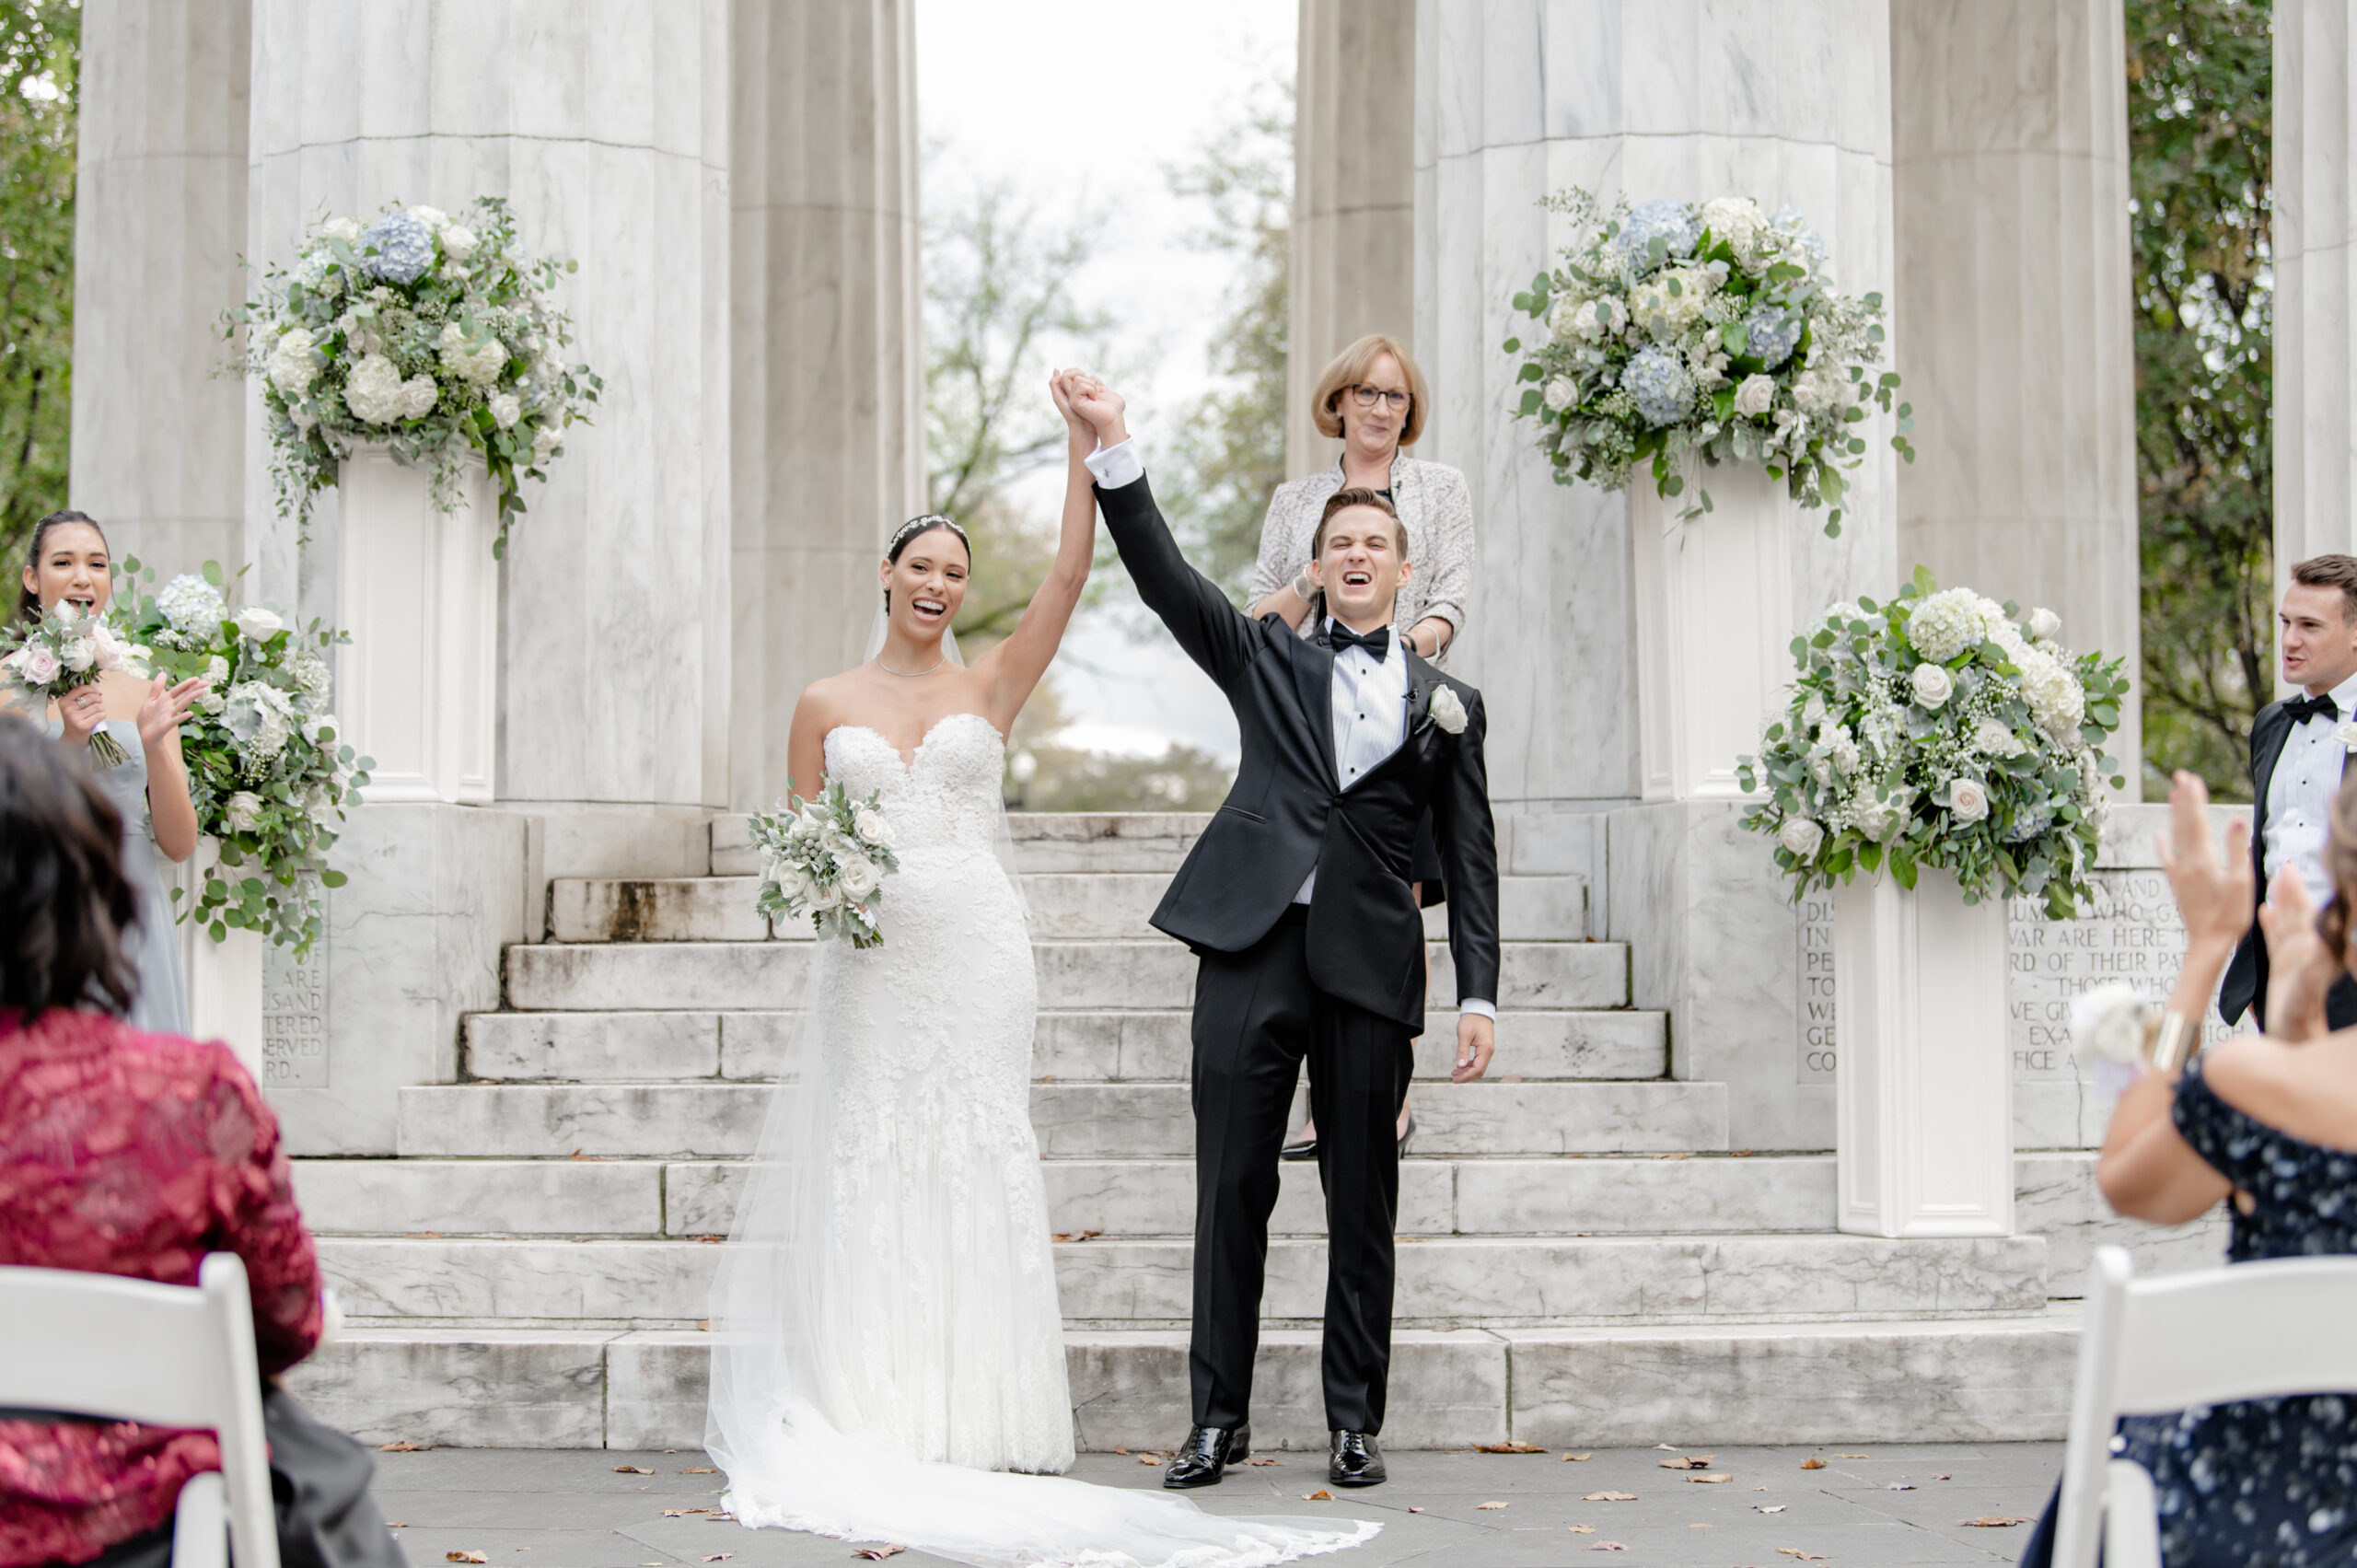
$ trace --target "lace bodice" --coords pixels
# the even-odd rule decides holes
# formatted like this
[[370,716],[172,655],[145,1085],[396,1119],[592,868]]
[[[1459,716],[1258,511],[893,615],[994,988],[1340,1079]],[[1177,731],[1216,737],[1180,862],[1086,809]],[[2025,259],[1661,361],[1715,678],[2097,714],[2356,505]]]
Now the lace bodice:
[[900,854],[931,849],[969,849],[994,854],[1005,743],[993,725],[981,714],[958,713],[943,717],[931,727],[908,762],[878,732],[862,726],[841,726],[830,731],[823,742],[828,775],[856,799],[878,794]]

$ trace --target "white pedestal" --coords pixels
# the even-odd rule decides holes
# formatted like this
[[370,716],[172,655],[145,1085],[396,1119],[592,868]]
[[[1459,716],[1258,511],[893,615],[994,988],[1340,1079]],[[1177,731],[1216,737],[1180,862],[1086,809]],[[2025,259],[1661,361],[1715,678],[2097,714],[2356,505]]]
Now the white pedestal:
[[197,1040],[219,1039],[228,1043],[257,1083],[267,1088],[264,1057],[264,939],[254,931],[232,929],[220,944],[192,923],[184,929],[193,934],[187,947],[187,977],[191,1035]]
[[[1689,473],[1684,494],[1666,500],[1656,496],[1649,470],[1638,471],[1629,489],[1636,598],[1642,794],[1647,801],[1741,799],[1736,758],[1758,751],[1762,728],[1790,678],[1792,505],[1781,483],[1749,462]],[[1678,514],[1698,497],[1698,487],[1709,489],[1714,510],[1689,520]]]
[[341,613],[353,642],[339,650],[336,701],[346,739],[375,761],[364,796],[370,803],[488,804],[493,798],[497,677],[498,574],[491,550],[495,534],[495,503],[486,472],[477,460],[463,465],[457,510],[442,513],[433,505],[431,470],[401,467],[382,447],[358,447],[343,462],[339,482]]
[[2006,1028],[2006,912],[2002,898],[1967,905],[1953,876],[1926,868],[1911,894],[1885,876],[1836,889],[1834,938],[1840,1028],[1837,1086],[1838,1225],[1844,1233],[1897,1237],[2007,1236],[2014,1231],[2011,1070]]

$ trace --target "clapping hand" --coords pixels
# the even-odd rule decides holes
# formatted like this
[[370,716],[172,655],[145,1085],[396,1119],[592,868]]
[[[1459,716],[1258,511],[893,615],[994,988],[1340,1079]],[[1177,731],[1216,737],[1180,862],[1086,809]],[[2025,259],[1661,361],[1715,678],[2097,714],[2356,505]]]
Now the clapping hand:
[[2279,1039],[2300,1040],[2326,1032],[2325,998],[2340,970],[2318,929],[2316,907],[2305,883],[2288,867],[2271,882],[2268,902],[2258,912],[2270,958],[2265,1032]]
[[2228,828],[2223,863],[2210,827],[2206,784],[2192,773],[2179,770],[2174,776],[2169,799],[2170,818],[2168,833],[2154,837],[2161,864],[2167,877],[2191,946],[2235,946],[2248,929],[2255,891],[2247,823],[2238,821]]
[[145,694],[135,720],[143,747],[152,749],[176,732],[197,698],[209,687],[203,678],[191,678],[168,688],[165,676],[158,674]]

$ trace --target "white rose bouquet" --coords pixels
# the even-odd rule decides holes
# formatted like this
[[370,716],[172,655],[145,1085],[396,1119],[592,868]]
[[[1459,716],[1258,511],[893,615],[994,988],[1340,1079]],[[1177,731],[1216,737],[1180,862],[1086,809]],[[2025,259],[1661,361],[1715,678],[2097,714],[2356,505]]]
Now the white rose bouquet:
[[343,216],[314,225],[303,238],[293,270],[273,266],[264,275],[260,297],[229,313],[229,325],[245,327],[247,368],[258,378],[268,416],[281,512],[307,518],[312,495],[337,482],[340,462],[354,441],[383,442],[404,462],[432,461],[435,504],[447,512],[457,505],[458,461],[468,447],[482,456],[498,493],[498,554],[513,520],[524,512],[520,480],[541,479],[569,424],[585,422],[603,383],[586,365],[564,362],[572,322],[552,302],[557,279],[576,262],[525,259],[505,202],[484,197],[455,215],[429,207],[389,204],[372,223]]
[[[1663,199],[1604,209],[1592,193],[1574,187],[1548,199],[1548,207],[1571,218],[1576,236],[1559,266],[1514,296],[1514,307],[1542,324],[1530,340],[1508,338],[1504,351],[1523,356],[1516,417],[1533,418],[1558,483],[1592,479],[1609,491],[1625,487],[1636,464],[1649,463],[1658,495],[1680,495],[1692,459],[1707,465],[1758,459],[1802,507],[1830,506],[1825,532],[1838,535],[1846,485],[1841,471],[1861,462],[1868,443],[1852,428],[1867,420],[1869,405],[1893,412],[1898,375],[1875,371],[1886,335],[1881,295],[1851,296],[1832,287],[1821,236],[1790,208],[1768,215],[1750,199],[1723,198],[1697,204]],[[1911,408],[1897,402],[1893,447],[1910,462]],[[1682,515],[1711,511],[1707,490]]]
[[877,919],[883,877],[898,868],[891,830],[876,794],[854,803],[840,783],[830,783],[816,801],[795,796],[776,812],[754,815],[749,834],[765,866],[756,908],[768,918],[809,916],[819,936],[843,936],[860,950],[880,946],[883,939]]
[[[299,631],[265,606],[228,607],[220,565],[208,561],[202,575],[175,576],[155,594],[139,596],[133,621],[157,666],[177,679],[201,675],[211,684],[183,724],[180,740],[201,830],[215,842],[198,896],[180,918],[197,921],[217,943],[233,928],[255,930],[302,957],[325,928],[321,889],[343,886],[347,878],[327,864],[327,853],[372,763],[342,739],[332,708],[332,681],[323,652],[349,636],[315,621]],[[155,576],[134,558],[123,559],[116,602],[131,603],[138,585]]]
[[2026,616],[1965,588],[1939,590],[1926,568],[1892,600],[1836,604],[1792,645],[1798,669],[1788,712],[1767,726],[1760,754],[1737,760],[1744,789],[1765,792],[1742,825],[1774,837],[1777,864],[1795,878],[1795,895],[1887,865],[1901,886],[1912,889],[1922,865],[1951,870],[1970,901],[2002,893],[2041,898],[2053,918],[2072,919],[2088,890],[2107,805],[2102,787],[2124,785],[2101,746],[2120,723],[2121,660],[2075,655],[2053,640],[2060,620],[2042,609]]
[[[122,670],[145,679],[150,650],[119,629],[108,616],[62,598],[31,625],[16,625],[0,632],[0,647],[9,650],[0,659],[0,683],[23,698],[36,715],[45,711],[48,703],[81,687],[96,684],[108,670]],[[93,731],[87,747],[93,764],[108,769],[126,761],[129,755],[105,728]]]

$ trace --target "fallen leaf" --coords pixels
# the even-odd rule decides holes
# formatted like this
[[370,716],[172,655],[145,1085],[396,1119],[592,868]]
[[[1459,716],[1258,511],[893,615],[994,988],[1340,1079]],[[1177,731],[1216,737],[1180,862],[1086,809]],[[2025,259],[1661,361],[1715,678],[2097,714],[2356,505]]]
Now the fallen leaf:
[[1056,1074],[1047,1074],[1040,1077],[1038,1082],[1044,1084],[1056,1082]]
[[1899,1492],[1915,1490],[1916,1488],[1912,1483],[1898,1482],[1887,1483],[1887,1489]]
[[1946,1481],[1951,1480],[1952,1476],[1945,1474],[1935,1475],[1933,1479],[1937,1481]]
[[1561,1457],[1564,1462],[1576,1462],[1585,1461],[1592,1458],[1592,1451],[1574,1454],[1567,1452]]
[[378,1446],[378,1452],[416,1452],[432,1451],[435,1446],[429,1445],[419,1445],[406,1439],[400,1439]]
[[1654,1156],[1656,1160],[1681,1161],[1688,1158],[1689,1155],[1683,1152],[1660,1154]]
[[1254,1458],[1244,1461],[1248,1466],[1260,1467],[1283,1467],[1283,1461],[1267,1458]]
[[1636,1494],[1615,1491],[1600,1491],[1584,1495],[1583,1500],[1594,1502],[1623,1502],[1638,1500]]
[[1426,1511],[1422,1506],[1411,1506],[1406,1511],[1411,1514],[1421,1514]]
[[468,1563],[487,1563],[487,1555],[482,1551],[453,1551],[446,1552],[446,1561]]
[[405,1233],[405,1237],[411,1239],[441,1239],[440,1233],[434,1231],[423,1231],[415,1233]]
[[1328,1489],[1321,1488],[1310,1493],[1302,1494],[1303,1500],[1309,1501],[1333,1501],[1333,1495]]
[[1717,1484],[1730,1482],[1734,1479],[1731,1474],[1722,1472],[1708,1474],[1689,1474],[1683,1478],[1689,1482],[1701,1484]]
[[1713,1524],[1705,1523],[1691,1523],[1687,1527],[1690,1529],[1706,1529],[1713,1527]]
[[1585,1549],[1592,1551],[1624,1551],[1630,1550],[1625,1544],[1606,1539],[1593,1544]]
[[1751,1157],[1755,1152],[1748,1148],[1731,1152],[1730,1157]]
[[1787,1505],[1782,1504],[1752,1505],[1753,1509],[1765,1515],[1774,1515],[1784,1511]]
[[1812,1456],[1802,1462],[1799,1468],[1807,1470],[1820,1469],[1828,1467],[1823,1459]]
[[1511,1506],[1507,1501],[1484,1501],[1476,1504],[1477,1511],[1489,1511],[1503,1510]]
[[1991,1515],[1977,1516],[1960,1521],[1961,1525],[1970,1527],[2006,1527],[2021,1526],[2029,1522],[2026,1516]]
[[1701,1470],[1708,1469],[1714,1459],[1715,1455],[1683,1456],[1683,1457],[1657,1461],[1658,1467],[1674,1469],[1688,1469]]
[[1160,1463],[1155,1456],[1143,1454],[1136,1457],[1138,1462],[1142,1465],[1152,1467]]
[[1589,1524],[1575,1524],[1568,1527],[1570,1533],[1587,1535],[1596,1534],[1596,1527]]
[[697,1242],[706,1244],[720,1244],[726,1241],[726,1237],[720,1234],[707,1234],[697,1236],[691,1238]]
[[1834,1457],[1839,1459],[1851,1460],[1862,1460],[1869,1458],[1869,1455],[1863,1453],[1837,1453]]
[[1067,1243],[1084,1242],[1102,1235],[1102,1231],[1098,1229],[1090,1229],[1074,1233],[1054,1233],[1051,1238],[1055,1241]]
[[1493,1454],[1535,1454],[1546,1451],[1542,1446],[1512,1441],[1503,1443],[1475,1446],[1476,1451]]
[[710,1512],[709,1508],[697,1507],[693,1508],[668,1508],[661,1510],[662,1517],[684,1517],[693,1515],[702,1515]]
[[691,1467],[680,1470],[678,1474],[688,1475],[709,1475],[720,1473],[714,1467]]
[[630,1465],[622,1465],[612,1468],[614,1473],[646,1476],[656,1473],[652,1469]]
[[851,1554],[855,1558],[869,1560],[883,1560],[905,1552],[908,1548],[900,1544],[888,1544],[880,1546],[857,1549]]
[[1117,1445],[1113,1452],[1117,1455],[1126,1457],[1130,1455],[1131,1451],[1127,1449],[1125,1446]]

